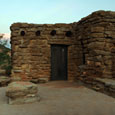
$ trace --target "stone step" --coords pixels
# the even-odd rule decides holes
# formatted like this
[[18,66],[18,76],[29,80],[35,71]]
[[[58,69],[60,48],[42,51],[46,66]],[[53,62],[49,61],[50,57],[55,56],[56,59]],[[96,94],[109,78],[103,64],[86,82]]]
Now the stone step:
[[0,86],[3,87],[1,86],[6,86],[11,82],[11,78],[7,76],[0,76]]
[[6,75],[6,70],[4,69],[0,69],[0,75]]

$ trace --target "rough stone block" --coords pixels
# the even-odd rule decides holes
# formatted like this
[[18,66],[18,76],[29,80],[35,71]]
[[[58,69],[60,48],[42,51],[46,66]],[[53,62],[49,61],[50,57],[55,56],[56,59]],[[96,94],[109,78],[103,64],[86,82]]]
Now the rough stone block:
[[104,32],[104,27],[92,27],[91,30],[91,32],[98,32],[96,33],[100,32],[100,33]]
[[38,92],[38,90],[37,85],[34,84],[30,82],[16,81],[18,82],[12,82],[10,85],[9,83],[6,93],[7,98],[8,96],[8,103],[11,104],[19,104],[30,103],[39,101],[40,97],[39,99]]

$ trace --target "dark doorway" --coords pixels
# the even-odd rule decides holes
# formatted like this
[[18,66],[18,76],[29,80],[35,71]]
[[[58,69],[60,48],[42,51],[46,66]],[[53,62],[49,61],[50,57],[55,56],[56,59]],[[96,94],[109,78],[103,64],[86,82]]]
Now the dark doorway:
[[65,45],[51,45],[51,80],[67,80],[67,53],[68,47]]

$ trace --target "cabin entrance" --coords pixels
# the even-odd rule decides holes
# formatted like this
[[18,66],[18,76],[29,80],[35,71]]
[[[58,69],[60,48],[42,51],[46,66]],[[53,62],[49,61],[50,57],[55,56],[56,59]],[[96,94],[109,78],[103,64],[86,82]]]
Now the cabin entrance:
[[68,46],[66,45],[51,45],[51,80],[67,80],[67,60]]

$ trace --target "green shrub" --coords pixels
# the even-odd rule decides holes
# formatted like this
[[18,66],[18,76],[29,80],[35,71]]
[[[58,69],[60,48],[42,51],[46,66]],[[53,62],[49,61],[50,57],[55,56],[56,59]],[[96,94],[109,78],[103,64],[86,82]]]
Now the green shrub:
[[6,70],[6,74],[9,75],[11,74],[11,68],[12,70],[11,62],[11,58],[8,54],[9,51],[10,53],[10,49],[5,47],[6,42],[2,43],[1,41],[0,43],[0,51],[1,49],[0,56],[0,68],[1,68]]
[[11,73],[12,67],[13,66],[9,65],[5,68],[6,72],[6,76],[7,74],[9,76]]

